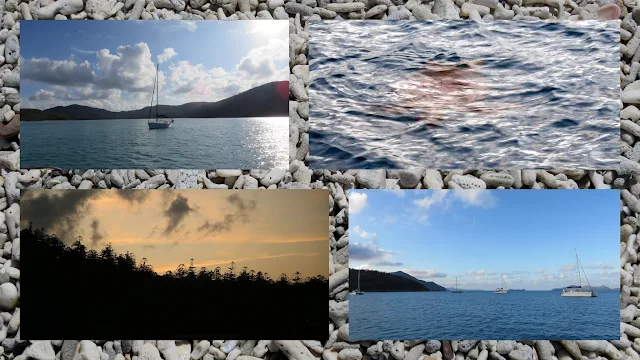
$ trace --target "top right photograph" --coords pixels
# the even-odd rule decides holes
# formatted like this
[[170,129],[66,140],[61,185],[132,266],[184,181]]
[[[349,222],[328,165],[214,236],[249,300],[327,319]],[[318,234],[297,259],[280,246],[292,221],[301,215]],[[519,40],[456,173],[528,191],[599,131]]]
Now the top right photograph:
[[575,168],[586,169],[620,169],[620,29],[617,21],[547,22],[531,21],[478,22],[472,21],[359,21],[355,22],[310,22],[309,39],[310,167],[325,169],[393,169],[412,168],[463,169],[499,168],[526,169]]

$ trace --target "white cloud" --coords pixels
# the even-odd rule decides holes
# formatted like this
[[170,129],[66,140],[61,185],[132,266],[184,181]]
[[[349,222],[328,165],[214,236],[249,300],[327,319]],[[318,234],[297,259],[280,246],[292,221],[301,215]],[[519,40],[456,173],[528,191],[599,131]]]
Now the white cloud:
[[452,190],[454,198],[458,199],[468,205],[480,206],[485,207],[490,207],[494,205],[497,199],[493,196],[491,191],[478,189],[460,189],[458,190]]
[[547,270],[542,268],[538,269],[537,268],[536,273],[546,273]]
[[351,191],[349,195],[349,214],[356,214],[363,210],[367,203],[367,194]]
[[[102,49],[95,52],[96,58],[95,62],[71,60],[53,60],[45,58],[21,59],[22,68],[21,73],[22,79],[48,84],[48,88],[42,88],[30,95],[27,105],[33,108],[46,109],[54,106],[76,104],[91,106],[115,111],[137,109],[148,106],[146,99],[154,84],[156,71],[149,47],[146,43],[142,42],[135,45],[119,46],[113,54],[109,49]],[[159,76],[161,103],[175,105],[191,102],[212,102],[224,99],[255,87],[274,81],[289,81],[289,67],[286,63],[280,68],[276,67],[276,60],[288,61],[288,37],[282,36],[287,40],[271,39],[262,45],[251,50],[229,71],[219,68],[207,68],[202,64],[194,64],[187,61],[181,61],[161,70]],[[78,96],[79,92],[87,90],[98,93],[110,89],[124,91],[117,100],[98,94],[91,96]],[[174,48],[166,48],[157,58],[158,63],[164,63],[178,55]],[[199,26],[193,21],[181,21],[182,25],[194,30]],[[62,94],[50,95],[53,86],[63,86]],[[145,101],[138,97],[139,92],[144,93]]]
[[162,54],[158,55],[157,58],[157,59],[159,63],[163,63],[171,58],[176,56],[177,54],[177,52],[172,48],[165,48]]
[[575,271],[575,264],[569,264],[571,265],[566,265],[561,268],[560,271],[564,272]]
[[392,189],[385,189],[382,191],[386,191],[390,192],[399,197],[403,197],[406,195],[406,191],[399,188],[396,188]]
[[448,276],[446,275],[448,274],[444,273],[438,271],[434,269],[429,269],[425,270],[402,270],[405,272],[419,279],[436,278],[440,278]]
[[483,275],[485,274],[485,270],[483,269],[476,271],[471,270],[467,271],[467,274],[470,275]]
[[374,239],[374,242],[377,238],[377,234],[375,233],[370,233],[364,230],[357,225],[353,228],[353,232],[358,236],[365,239]]
[[430,194],[421,199],[412,201],[416,206],[427,209],[436,204],[442,203],[445,199],[449,190],[431,190],[427,192],[431,193]]
[[397,217],[388,215],[384,217],[383,222],[384,223],[389,224],[396,223],[398,219]]
[[183,26],[189,31],[193,32],[194,31],[198,28],[197,22],[195,21],[180,20],[180,24]]

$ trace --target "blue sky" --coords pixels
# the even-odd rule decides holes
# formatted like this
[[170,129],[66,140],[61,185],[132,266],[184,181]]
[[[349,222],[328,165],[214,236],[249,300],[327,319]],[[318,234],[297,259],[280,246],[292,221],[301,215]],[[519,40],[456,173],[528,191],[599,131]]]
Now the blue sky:
[[589,280],[593,286],[619,287],[619,191],[567,190],[535,191],[469,190],[351,190],[350,195],[349,231],[350,245],[350,267],[372,269],[388,272],[402,270],[422,279],[450,287],[457,275],[460,288],[492,290],[500,285],[500,274],[504,272],[507,288],[523,288],[531,290],[545,290],[577,283],[577,274],[575,270],[575,248]]
[[249,22],[181,21],[116,21],[93,22],[89,21],[43,22],[30,21],[22,23],[21,30],[21,92],[23,107],[42,109],[60,105],[79,104],[114,110],[136,109],[149,105],[155,77],[155,64],[160,62],[160,103],[165,104],[179,104],[196,101],[216,101],[271,81],[288,81],[288,21]]

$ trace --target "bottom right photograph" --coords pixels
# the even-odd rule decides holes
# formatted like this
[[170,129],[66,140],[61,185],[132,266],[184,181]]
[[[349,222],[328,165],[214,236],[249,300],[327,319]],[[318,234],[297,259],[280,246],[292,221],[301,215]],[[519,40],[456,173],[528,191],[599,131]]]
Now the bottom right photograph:
[[[620,190],[561,190],[547,191],[461,190],[358,190],[350,190],[349,219],[349,340],[453,339],[540,340],[620,340],[620,280],[620,245],[618,241],[620,221]],[[436,351],[441,347],[440,341],[428,341],[423,345]],[[464,341],[457,346],[466,346]]]

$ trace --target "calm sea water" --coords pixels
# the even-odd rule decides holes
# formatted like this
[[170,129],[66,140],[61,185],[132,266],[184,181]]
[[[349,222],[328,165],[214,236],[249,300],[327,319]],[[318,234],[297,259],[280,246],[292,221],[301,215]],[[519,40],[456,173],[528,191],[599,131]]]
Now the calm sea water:
[[458,293],[438,292],[366,293],[362,296],[349,295],[349,324],[350,338],[357,340],[440,339],[495,339],[499,340],[570,339],[619,339],[619,291],[598,292],[597,298],[563,298],[560,292],[544,291],[524,291],[499,294],[484,291]]
[[177,118],[171,128],[150,130],[145,119],[22,122],[21,127],[21,168],[32,168],[49,166],[70,169],[114,169],[258,169],[288,168],[289,145],[288,138],[289,118],[188,119]]
[[[356,22],[314,22],[310,29],[310,165],[315,168],[507,168],[617,168],[619,148],[619,30],[616,22],[585,21],[560,24],[543,21],[502,21],[494,22],[452,21],[423,22],[409,21],[360,21]],[[450,78],[424,74],[425,70],[443,64],[459,66]],[[485,62],[474,69],[464,68],[469,61]]]

